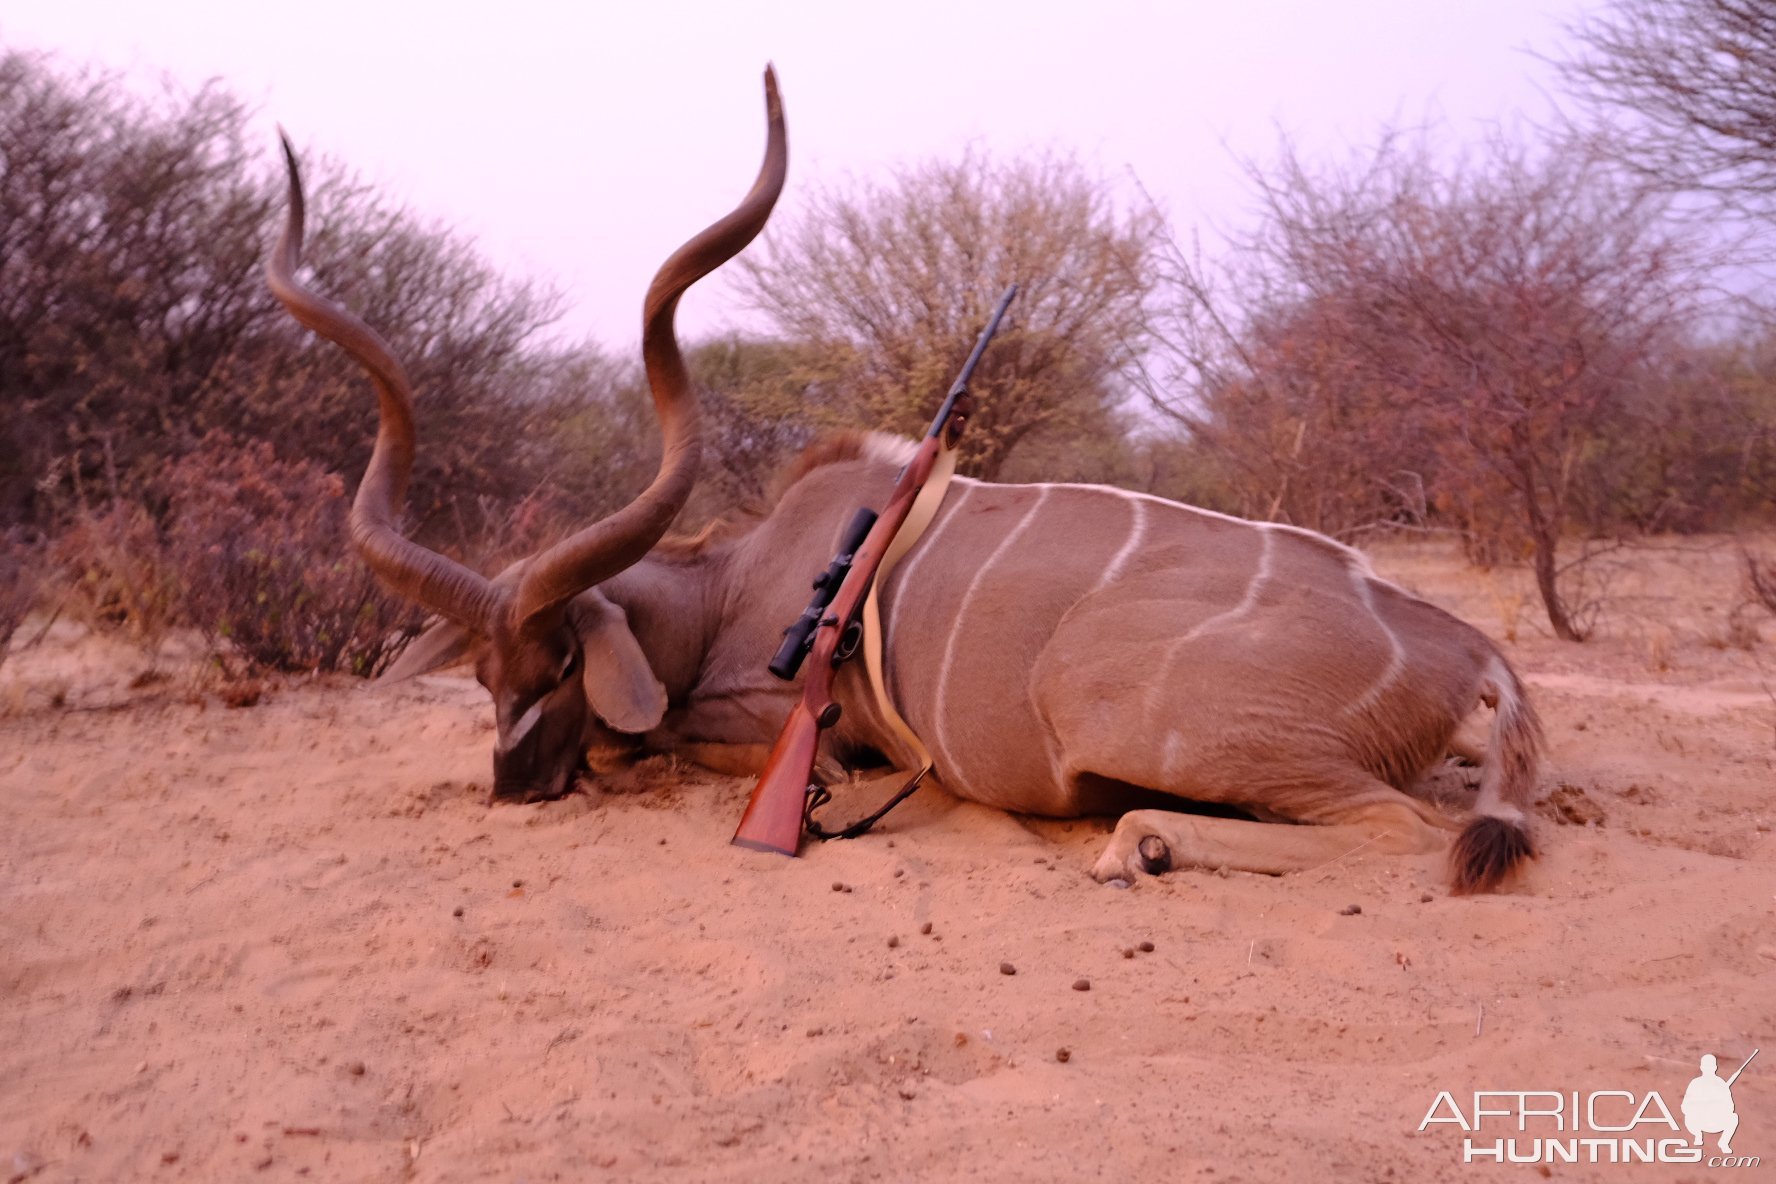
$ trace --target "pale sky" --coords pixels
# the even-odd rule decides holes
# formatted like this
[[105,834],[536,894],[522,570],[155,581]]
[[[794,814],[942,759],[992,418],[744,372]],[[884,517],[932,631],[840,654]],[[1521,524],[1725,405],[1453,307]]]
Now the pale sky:
[[[793,212],[801,191],[975,145],[995,155],[1060,147],[1120,186],[1132,174],[1170,213],[1181,234],[1202,223],[1236,224],[1250,202],[1234,158],[1269,156],[1283,127],[1309,158],[1342,156],[1388,121],[1441,117],[1453,139],[1478,135],[1485,122],[1547,115],[1554,73],[1527,50],[1558,55],[1565,23],[1598,0],[1229,0],[1164,4],[1133,0],[896,2],[565,3],[542,0],[309,0],[277,6],[230,0],[8,0],[0,10],[0,42],[59,53],[65,63],[118,67],[145,86],[162,73],[191,86],[216,76],[256,109],[268,155],[281,122],[304,151],[333,153],[380,187],[384,196],[472,236],[496,266],[556,282],[569,303],[561,332],[627,351],[639,340],[640,298],[655,267],[684,238],[727,209],[749,185],[763,148],[762,67],[771,60],[779,71],[790,137],[790,178],[780,213]],[[734,294],[707,280],[686,298],[680,324],[692,336],[736,324]]]

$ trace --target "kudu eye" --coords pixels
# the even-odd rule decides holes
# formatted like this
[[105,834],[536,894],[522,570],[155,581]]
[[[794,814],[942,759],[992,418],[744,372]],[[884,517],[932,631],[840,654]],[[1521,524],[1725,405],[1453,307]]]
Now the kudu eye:
[[565,683],[577,673],[579,666],[580,654],[577,649],[568,654],[562,665],[558,679],[559,683]]

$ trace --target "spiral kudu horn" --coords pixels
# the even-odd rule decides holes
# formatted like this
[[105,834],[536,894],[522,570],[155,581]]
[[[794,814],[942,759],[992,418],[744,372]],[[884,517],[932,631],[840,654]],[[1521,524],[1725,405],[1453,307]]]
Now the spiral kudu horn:
[[298,321],[341,347],[368,372],[379,398],[380,420],[376,445],[349,517],[352,539],[368,564],[393,591],[486,636],[501,622],[518,630],[545,622],[573,596],[636,563],[659,541],[685,503],[695,483],[700,455],[700,426],[694,394],[673,329],[677,301],[690,286],[739,252],[763,229],[787,175],[787,139],[774,72],[767,68],[764,81],[768,124],[766,155],[753,187],[735,209],[681,246],[657,272],[644,303],[643,355],[663,438],[663,460],[653,482],[625,507],[545,551],[528,564],[514,596],[473,571],[404,537],[396,525],[414,459],[414,426],[411,384],[387,343],[357,316],[297,281],[304,227],[304,201],[297,159],[286,137],[282,142],[289,175],[289,211],[280,239],[266,267],[272,292]]
[[767,67],[764,78],[768,133],[765,156],[754,185],[735,209],[681,246],[661,267],[652,281],[644,305],[643,356],[663,438],[663,456],[654,481],[626,507],[583,529],[536,557],[525,572],[512,609],[514,625],[522,626],[547,617],[580,592],[635,564],[660,540],[689,497],[697,476],[701,442],[699,412],[674,330],[676,302],[691,285],[741,251],[763,229],[784,183],[787,161],[786,134],[774,71]]
[[415,442],[412,389],[403,367],[384,340],[356,315],[297,281],[304,231],[305,204],[298,161],[288,138],[280,133],[288,173],[289,209],[279,240],[266,266],[270,290],[298,322],[338,345],[367,371],[377,392],[380,408],[379,428],[373,452],[348,518],[352,541],[369,566],[391,590],[473,630],[485,633],[499,604],[498,592],[484,576],[406,538],[396,526],[413,465]]

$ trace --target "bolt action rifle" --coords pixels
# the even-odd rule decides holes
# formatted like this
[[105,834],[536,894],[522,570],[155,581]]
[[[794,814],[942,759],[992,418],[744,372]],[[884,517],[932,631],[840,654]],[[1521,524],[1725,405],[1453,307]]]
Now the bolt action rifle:
[[[737,845],[795,856],[810,805],[824,801],[828,792],[812,778],[820,733],[838,722],[841,707],[831,696],[837,666],[855,652],[863,637],[862,608],[884,557],[937,464],[940,451],[954,448],[967,417],[966,386],[1016,292],[1015,284],[1004,293],[918,449],[899,474],[888,503],[879,516],[867,507],[858,510],[843,536],[838,554],[814,582],[814,596],[806,610],[785,632],[785,640],[767,669],[778,678],[793,680],[806,657],[813,656],[800,699],[790,710],[732,841]],[[921,779],[916,776],[881,812],[858,826],[865,827],[913,790]],[[837,834],[847,837],[861,831],[854,826]],[[824,837],[833,837],[809,823],[809,828]]]

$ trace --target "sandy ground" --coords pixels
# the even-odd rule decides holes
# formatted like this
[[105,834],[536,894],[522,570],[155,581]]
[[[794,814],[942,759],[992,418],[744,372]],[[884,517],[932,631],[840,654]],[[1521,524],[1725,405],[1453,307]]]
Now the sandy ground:
[[1776,1176],[1776,624],[1753,649],[1735,648],[1729,615],[1740,595],[1730,547],[1702,540],[1612,557],[1603,637],[1580,647],[1545,638],[1520,573],[1474,573],[1434,545],[1382,549],[1379,567],[1500,636],[1527,679],[1553,737],[1537,834],[1545,854],[1507,895],[1451,899],[1436,862],[1354,854],[1316,871],[1284,878],[1188,871],[1118,891],[1087,878],[1108,824],[1027,821],[922,792],[876,835],[782,860],[729,846],[748,785],[656,759],[554,805],[487,806],[491,721],[483,693],[467,677],[439,676],[392,688],[326,681],[274,686],[257,707],[230,709],[164,658],[171,680],[130,689],[142,654],[62,625],[0,670],[0,1180],[947,1180],[1458,1181],[1535,1171],[1463,1164],[1458,1126],[1418,1127],[1443,1089],[1471,1116],[1474,1090],[1655,1091],[1674,1113],[1703,1051],[1729,1069],[1764,1048],[1734,1089],[1742,1124],[1733,1146],[1760,1167],[1558,1165],[1554,1179],[1675,1181]]

